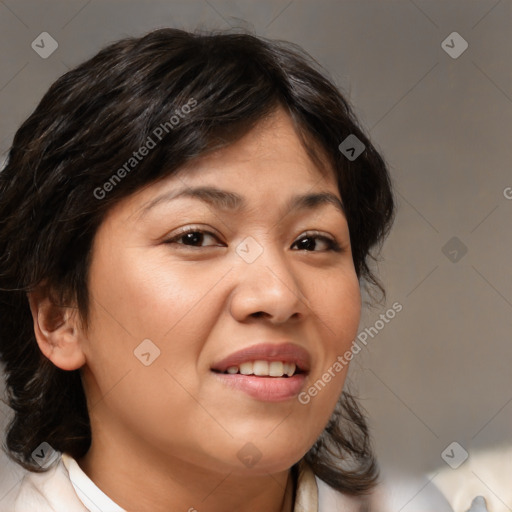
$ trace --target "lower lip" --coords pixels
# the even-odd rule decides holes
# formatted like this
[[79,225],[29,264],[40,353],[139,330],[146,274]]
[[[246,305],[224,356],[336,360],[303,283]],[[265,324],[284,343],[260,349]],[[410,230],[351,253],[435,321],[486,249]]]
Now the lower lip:
[[279,402],[291,399],[297,396],[304,385],[305,379],[305,373],[296,374],[291,377],[260,377],[252,375],[232,374],[217,373],[213,372],[217,378],[227,385],[235,389],[241,390],[253,398],[261,401],[272,402]]

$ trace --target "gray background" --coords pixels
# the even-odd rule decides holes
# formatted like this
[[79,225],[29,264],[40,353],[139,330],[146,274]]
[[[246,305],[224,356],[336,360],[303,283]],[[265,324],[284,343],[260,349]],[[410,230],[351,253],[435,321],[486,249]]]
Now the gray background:
[[[351,380],[368,412],[380,461],[387,468],[399,467],[404,473],[421,473],[445,466],[440,453],[453,441],[459,442],[469,453],[511,442],[512,401],[510,340],[512,331],[512,246],[510,224],[512,204],[503,191],[512,186],[512,83],[512,4],[510,0],[408,1],[218,1],[48,1],[4,0],[0,2],[1,73],[0,78],[0,152],[4,157],[17,127],[29,115],[51,83],[65,71],[97,52],[103,45],[124,36],[142,34],[154,28],[169,26],[186,29],[248,26],[261,35],[298,42],[322,64],[353,103],[362,122],[390,165],[399,204],[395,226],[385,245],[378,270],[388,292],[388,303],[365,310],[360,330],[370,326],[397,300],[404,308],[352,362]],[[43,60],[31,47],[31,42],[43,31],[49,32],[60,44],[54,54]],[[467,50],[454,60],[440,45],[455,30],[470,44]],[[2,458],[0,493],[16,483],[17,476]],[[457,262],[449,260],[451,247],[442,250],[452,237],[458,237],[457,258],[463,243],[468,252]],[[9,412],[2,406],[0,420],[4,424]]]

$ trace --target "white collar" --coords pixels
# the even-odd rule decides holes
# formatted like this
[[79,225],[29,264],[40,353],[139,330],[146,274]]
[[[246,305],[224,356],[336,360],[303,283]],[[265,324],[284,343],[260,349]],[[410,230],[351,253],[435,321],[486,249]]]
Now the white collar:
[[97,487],[94,483],[85,473],[80,467],[74,458],[67,454],[62,453],[62,461],[69,474],[70,480],[79,498],[86,507],[92,512],[126,512]]
[[[298,468],[298,478],[296,494],[293,512],[332,512],[336,510],[342,510],[348,512],[359,510],[359,500],[353,497],[340,494],[316,476],[309,465],[304,460],[300,460]],[[85,473],[80,467],[74,458],[67,454],[63,453],[61,459],[64,466],[69,474],[69,479],[79,499],[90,512],[127,512],[101,491],[96,485]]]

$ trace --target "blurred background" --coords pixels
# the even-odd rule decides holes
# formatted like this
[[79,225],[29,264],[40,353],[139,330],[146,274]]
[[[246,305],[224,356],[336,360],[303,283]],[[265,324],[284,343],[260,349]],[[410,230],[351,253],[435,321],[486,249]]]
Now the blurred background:
[[[15,132],[57,77],[94,54],[104,45],[120,38],[167,26],[185,29],[247,27],[263,36],[296,42],[315,58],[347,96],[367,132],[389,162],[399,205],[395,225],[385,244],[377,268],[387,292],[387,302],[365,308],[359,331],[368,333],[367,345],[352,361],[349,386],[358,395],[369,416],[377,452],[383,468],[419,475],[446,467],[445,449],[456,442],[455,456],[511,444],[512,422],[512,271],[512,171],[512,2],[508,0],[337,0],[280,0],[266,1],[192,0],[180,1],[106,0],[56,1],[0,0],[0,42],[2,46],[0,80],[0,154],[3,162]],[[0,453],[0,498],[18,482],[16,468]],[[380,318],[397,301],[403,309],[385,324]],[[1,403],[0,422],[5,426],[11,412]]]

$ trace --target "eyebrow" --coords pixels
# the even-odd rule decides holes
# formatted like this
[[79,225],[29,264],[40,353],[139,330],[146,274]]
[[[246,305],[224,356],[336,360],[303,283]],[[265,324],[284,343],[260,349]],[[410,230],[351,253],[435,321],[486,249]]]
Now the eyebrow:
[[[187,197],[200,200],[207,203],[216,209],[234,212],[244,212],[247,208],[247,202],[243,197],[236,193],[209,186],[202,186],[200,187],[189,187],[169,192],[162,194],[151,201],[143,207],[137,217],[139,220],[159,204],[163,202],[169,202],[179,198]],[[312,193],[300,194],[292,196],[286,204],[285,209],[288,213],[303,210],[310,210],[317,209],[326,205],[332,205],[344,215],[345,215],[343,204],[341,200],[335,195],[329,192],[316,192]]]

